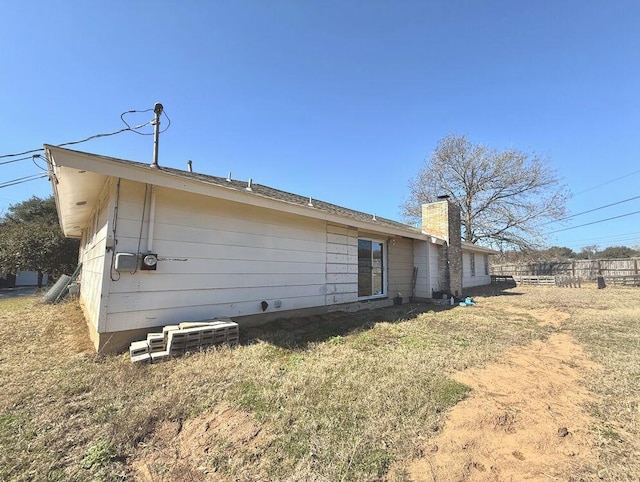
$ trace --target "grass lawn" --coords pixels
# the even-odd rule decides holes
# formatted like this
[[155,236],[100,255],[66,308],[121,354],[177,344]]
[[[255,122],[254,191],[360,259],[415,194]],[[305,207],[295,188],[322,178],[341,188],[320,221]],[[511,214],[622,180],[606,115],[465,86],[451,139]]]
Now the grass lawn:
[[[448,409],[464,398],[471,389],[451,378],[451,373],[497,360],[506,349],[544,339],[558,330],[570,332],[601,369],[584,380],[594,400],[586,409],[596,418],[592,434],[597,443],[598,466],[576,477],[610,480],[640,480],[640,395],[640,289],[605,289],[515,288],[500,296],[477,296],[477,307],[447,309],[421,303],[356,314],[336,314],[279,322],[241,332],[241,345],[199,352],[156,365],[131,365],[127,355],[97,356],[90,345],[81,312],[75,301],[55,306],[39,304],[39,297],[0,300],[0,480],[30,481],[105,480],[136,480],[136,462],[153,450],[160,454],[171,439],[189,432],[192,423],[203,421],[215,432],[215,444],[205,448],[193,437],[188,467],[182,466],[183,479],[178,477],[175,467],[154,456],[146,467],[148,480],[407,480],[396,462],[416,458],[424,442],[439,431]],[[561,325],[543,324],[532,312],[550,308],[568,315]],[[217,426],[213,413],[229,423],[227,429]],[[159,436],[171,428],[170,438]]]

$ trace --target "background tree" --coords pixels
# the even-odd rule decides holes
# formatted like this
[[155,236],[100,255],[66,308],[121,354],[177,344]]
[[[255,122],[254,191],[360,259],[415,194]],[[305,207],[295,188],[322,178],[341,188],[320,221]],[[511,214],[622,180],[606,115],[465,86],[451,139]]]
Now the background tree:
[[426,160],[417,175],[409,184],[410,195],[401,207],[406,220],[416,222],[421,219],[421,204],[436,201],[438,195],[449,195],[452,201],[460,205],[464,241],[482,244],[502,249],[529,249],[542,245],[544,238],[542,227],[548,221],[559,219],[565,215],[568,192],[555,173],[546,164],[545,160],[535,155],[512,149],[497,151],[482,145],[473,144],[463,135],[453,134],[441,139],[430,158]]
[[571,249],[567,247],[552,246],[552,247],[537,251],[537,259],[545,261],[559,261],[557,262],[565,261],[576,258],[577,256],[575,252]]
[[585,259],[594,259],[596,258],[596,254],[598,251],[598,245],[589,245],[582,247],[580,253],[582,258]]
[[616,259],[638,257],[640,253],[634,249],[624,246],[612,246],[604,249],[596,254],[597,258],[602,259]]
[[59,226],[54,197],[44,199],[33,197],[26,201],[9,206],[8,212],[0,221],[0,270],[8,274],[15,274],[19,271],[38,271],[38,287],[42,285],[43,273],[47,273],[52,277],[56,277],[62,273],[71,273],[77,265],[79,244],[78,240],[65,238]]

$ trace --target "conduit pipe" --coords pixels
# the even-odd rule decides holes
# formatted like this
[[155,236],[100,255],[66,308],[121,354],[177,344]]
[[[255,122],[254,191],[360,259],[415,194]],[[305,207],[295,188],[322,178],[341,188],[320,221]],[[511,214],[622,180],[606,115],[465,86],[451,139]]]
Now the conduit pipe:
[[149,216],[148,235],[147,240],[147,252],[153,252],[154,230],[155,220],[156,196],[156,186],[152,184],[151,191],[150,205]]

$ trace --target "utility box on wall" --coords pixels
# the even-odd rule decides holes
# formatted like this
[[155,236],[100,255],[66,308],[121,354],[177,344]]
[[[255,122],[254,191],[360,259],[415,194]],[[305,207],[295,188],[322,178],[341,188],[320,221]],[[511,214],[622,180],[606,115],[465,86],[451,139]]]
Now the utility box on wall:
[[116,253],[115,258],[114,269],[118,272],[131,272],[137,270],[137,255],[130,253]]

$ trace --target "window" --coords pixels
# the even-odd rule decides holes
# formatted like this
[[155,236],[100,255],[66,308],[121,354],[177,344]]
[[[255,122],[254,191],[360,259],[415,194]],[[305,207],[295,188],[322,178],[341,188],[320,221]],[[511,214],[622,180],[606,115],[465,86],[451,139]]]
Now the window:
[[358,298],[381,296],[385,296],[385,268],[386,254],[383,242],[379,241],[364,239],[358,239]]
[[475,264],[475,253],[470,253],[470,275],[471,277],[475,277],[476,273]]
[[487,277],[489,274],[489,255],[485,254],[484,257],[484,273]]

